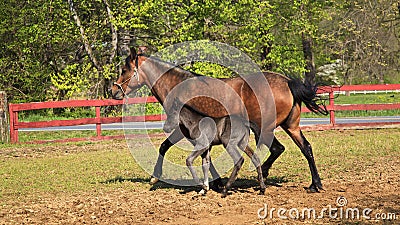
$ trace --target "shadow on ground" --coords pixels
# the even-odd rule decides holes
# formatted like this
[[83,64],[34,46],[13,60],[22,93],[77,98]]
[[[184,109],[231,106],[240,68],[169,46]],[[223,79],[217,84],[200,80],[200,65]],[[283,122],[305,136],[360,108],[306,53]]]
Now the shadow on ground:
[[[254,178],[249,179],[247,178],[238,178],[233,184],[230,191],[235,192],[239,192],[243,193],[256,191],[260,190],[258,181]],[[152,191],[159,189],[174,189],[181,190],[180,194],[185,194],[191,192],[196,192],[201,190],[201,187],[191,186],[183,186],[172,184],[178,182],[176,180],[169,182],[167,180],[163,181],[159,181],[153,185],[149,190]],[[120,183],[124,182],[141,183],[150,183],[150,178],[125,178],[121,176],[117,176],[117,177],[109,179],[99,183],[105,184]],[[272,186],[281,187],[281,184],[289,182],[287,178],[283,176],[278,177],[271,177],[267,178],[266,182],[265,182],[267,186]],[[215,191],[220,192],[220,188],[215,185],[211,181],[210,188]],[[223,184],[227,184],[228,178],[222,178]],[[182,180],[181,183],[190,183],[190,180]],[[249,190],[253,189],[253,191]]]

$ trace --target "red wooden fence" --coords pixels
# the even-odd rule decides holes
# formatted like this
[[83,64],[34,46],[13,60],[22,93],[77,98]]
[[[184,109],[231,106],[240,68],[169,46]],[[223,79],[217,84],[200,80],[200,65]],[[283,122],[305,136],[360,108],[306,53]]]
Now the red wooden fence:
[[[335,92],[368,91],[387,91],[400,90],[400,84],[378,84],[374,85],[355,85],[333,86],[327,86],[319,88],[317,93],[320,94],[329,93],[329,105],[326,107],[330,114],[330,124],[327,126],[318,126],[323,129],[328,129],[344,127],[352,126],[353,127],[360,127],[383,126],[388,125],[399,124],[396,122],[388,122],[362,123],[340,124],[336,124],[335,117],[335,111],[339,111],[374,110],[389,110],[400,109],[400,103],[369,104],[353,104],[335,105],[334,103],[335,95],[334,97]],[[302,112],[311,112],[306,108],[302,108]]]
[[[101,136],[101,124],[120,123],[122,122],[122,117],[102,117],[100,107],[122,105],[126,103],[129,104],[158,103],[156,98],[151,96],[151,97],[130,98],[125,100],[114,100],[110,99],[102,100],[71,100],[47,102],[39,102],[16,104],[9,104],[10,124],[10,133],[12,143],[18,143],[18,129],[23,128],[41,128],[45,127],[68,126],[91,124],[96,124],[96,139],[101,139],[105,136]],[[18,111],[57,108],[63,108],[65,107],[95,107],[96,116],[93,118],[85,118],[65,120],[40,121],[36,122],[18,122]],[[158,121],[165,120],[166,116],[158,114],[159,115],[133,116],[124,116],[124,122]]]
[[[153,97],[141,97],[139,98],[132,98],[124,100],[113,100],[109,99],[103,100],[76,100],[45,102],[40,102],[16,104],[9,104],[10,124],[10,133],[12,143],[18,143],[18,130],[21,128],[37,128],[61,126],[71,126],[89,124],[96,124],[96,131],[97,135],[94,139],[105,139],[106,137],[101,135],[101,124],[118,123],[122,122],[122,117],[102,117],[100,107],[120,105],[127,103],[130,104],[157,103],[157,99]],[[330,112],[330,124],[326,126],[318,126],[317,129],[329,129],[337,127],[346,126],[342,124],[336,124],[335,119],[335,111],[364,110],[383,110],[400,109],[400,103],[374,104],[359,104],[337,105],[334,104],[334,93],[338,91],[375,91],[396,90],[400,90],[400,84],[391,84],[387,85],[351,85],[336,87],[323,87],[318,90],[318,94],[329,93],[329,104],[327,108]],[[96,113],[96,117],[92,118],[84,118],[68,120],[38,121],[40,122],[18,122],[18,112],[20,111],[53,108],[63,108],[65,107],[95,107]],[[158,121],[165,120],[165,115],[148,115],[144,116],[125,116],[124,121],[128,122],[151,121]],[[355,124],[350,124],[353,126],[365,126],[394,124],[381,122],[379,123]],[[303,107],[302,112],[310,112],[307,108]]]

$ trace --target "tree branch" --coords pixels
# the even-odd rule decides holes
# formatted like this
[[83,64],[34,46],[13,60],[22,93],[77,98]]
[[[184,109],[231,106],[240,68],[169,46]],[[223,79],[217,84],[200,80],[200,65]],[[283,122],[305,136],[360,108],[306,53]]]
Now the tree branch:
[[114,18],[113,17],[111,10],[107,1],[108,0],[103,0],[104,5],[105,3],[107,14],[108,14],[110,26],[112,37],[111,46],[112,44],[111,55],[110,53],[109,63],[113,63],[112,62],[116,54],[117,50],[118,39],[117,32],[112,22]]
[[77,12],[74,6],[74,4],[72,0],[68,0],[69,7],[77,26],[79,29],[85,48],[86,52],[87,52],[92,63],[95,68],[99,71],[103,70],[102,69],[99,65],[93,53],[93,51],[86,36],[84,29],[81,24],[81,22]]

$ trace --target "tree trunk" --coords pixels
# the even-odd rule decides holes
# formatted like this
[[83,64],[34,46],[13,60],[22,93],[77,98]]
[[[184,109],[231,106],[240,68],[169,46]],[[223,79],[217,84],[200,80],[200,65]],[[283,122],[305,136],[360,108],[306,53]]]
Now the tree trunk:
[[89,42],[85,33],[84,29],[81,24],[81,21],[77,12],[75,8],[74,4],[72,0],[68,0],[69,7],[77,26],[79,29],[81,36],[82,40],[84,44],[85,49],[93,65],[99,72],[102,71],[102,67],[99,64],[95,56],[94,56],[92,48]]
[[120,39],[119,40],[119,56],[122,56],[123,58],[127,57],[130,53],[130,47],[135,45],[136,44],[131,42],[133,42],[130,32],[130,31],[124,29],[120,29],[119,32]]
[[310,84],[315,85],[316,82],[315,81],[316,70],[314,60],[312,49],[312,39],[313,38],[309,37],[303,33],[302,36],[302,42],[303,52],[306,63],[306,65],[305,70],[306,68],[305,76],[305,80],[309,82]]
[[9,130],[10,132],[9,123],[8,106],[6,94],[4,91],[0,91],[0,138],[0,142],[5,143],[9,143],[10,141],[10,135]]
[[[269,40],[262,48],[261,59],[261,61],[267,60],[268,58],[268,56],[272,50],[272,44]],[[269,71],[271,71],[273,68],[273,66],[271,62],[269,62],[265,64],[262,69]]]
[[111,52],[109,59],[107,63],[112,63],[115,57],[117,50],[118,39],[117,30],[116,30],[114,25],[113,24],[114,17],[113,16],[107,0],[103,0],[104,5],[105,5],[109,21],[112,37],[111,43],[112,47]]

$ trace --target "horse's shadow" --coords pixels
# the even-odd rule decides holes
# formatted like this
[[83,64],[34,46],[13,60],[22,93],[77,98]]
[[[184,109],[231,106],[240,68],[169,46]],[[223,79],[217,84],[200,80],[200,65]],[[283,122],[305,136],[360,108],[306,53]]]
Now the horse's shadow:
[[[192,192],[197,192],[201,190],[201,187],[191,186],[184,186],[173,184],[178,182],[176,181],[171,181],[165,180],[167,181],[159,181],[150,187],[149,191],[154,191],[158,189],[176,189],[181,191],[178,193],[184,194]],[[256,179],[242,178],[238,178],[233,184],[230,190],[232,192],[236,192],[247,193],[256,191],[260,190],[259,184]],[[124,182],[141,183],[150,183],[150,178],[125,178],[121,176],[117,176],[117,177],[109,179],[105,181],[99,182],[103,184],[120,183]],[[266,182],[265,182],[267,186],[271,186],[282,187],[281,183],[287,183],[288,179],[284,176],[277,177],[271,177],[267,178]],[[213,191],[219,192],[222,190],[211,182],[210,187]],[[228,178],[222,178],[223,185],[227,183]],[[186,180],[181,183],[187,183],[191,181]]]

